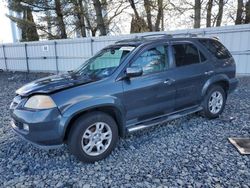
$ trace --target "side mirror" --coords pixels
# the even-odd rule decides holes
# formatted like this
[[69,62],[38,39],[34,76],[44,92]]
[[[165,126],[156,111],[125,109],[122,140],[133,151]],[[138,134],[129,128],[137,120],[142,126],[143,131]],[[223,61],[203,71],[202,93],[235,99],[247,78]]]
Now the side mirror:
[[143,71],[141,67],[133,66],[135,67],[128,67],[126,70],[126,76],[129,77],[137,77],[142,75],[143,73]]

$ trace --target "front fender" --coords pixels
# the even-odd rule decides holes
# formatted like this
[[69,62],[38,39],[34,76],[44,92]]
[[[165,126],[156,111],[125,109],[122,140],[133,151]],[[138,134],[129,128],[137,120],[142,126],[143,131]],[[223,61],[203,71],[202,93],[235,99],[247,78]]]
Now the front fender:
[[206,93],[209,87],[213,84],[217,82],[221,82],[221,81],[229,83],[229,79],[227,75],[223,74],[220,74],[216,75],[207,80],[202,89],[202,97],[205,96]]
[[123,134],[124,133],[125,135],[125,124],[124,120],[125,120],[124,116],[125,112],[125,109],[121,102],[118,98],[111,96],[103,96],[101,97],[96,97],[90,98],[86,100],[79,101],[75,103],[61,109],[61,112],[64,120],[64,131],[64,135],[72,119],[78,115],[86,111],[98,108],[107,107],[111,107],[117,111],[118,112],[119,120],[119,129],[121,129],[121,133]]

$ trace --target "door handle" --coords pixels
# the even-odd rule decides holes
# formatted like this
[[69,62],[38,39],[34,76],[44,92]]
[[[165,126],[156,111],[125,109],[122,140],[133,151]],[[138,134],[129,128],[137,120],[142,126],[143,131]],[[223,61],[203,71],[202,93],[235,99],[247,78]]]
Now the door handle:
[[213,71],[207,71],[203,74],[207,75],[211,75],[215,72]]
[[168,85],[172,85],[175,81],[174,79],[166,79],[163,83]]

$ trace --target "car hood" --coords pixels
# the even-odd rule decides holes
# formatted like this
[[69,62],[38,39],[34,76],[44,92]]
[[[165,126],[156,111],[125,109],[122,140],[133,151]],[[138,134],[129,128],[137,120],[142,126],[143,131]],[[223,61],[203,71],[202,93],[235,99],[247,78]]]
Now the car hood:
[[95,80],[86,77],[78,76],[71,74],[64,74],[60,75],[55,75],[39,79],[29,83],[25,85],[16,91],[17,94],[23,96],[27,96],[31,95],[35,93],[40,93],[45,94],[50,93],[61,90],[80,85],[89,83],[94,81]]

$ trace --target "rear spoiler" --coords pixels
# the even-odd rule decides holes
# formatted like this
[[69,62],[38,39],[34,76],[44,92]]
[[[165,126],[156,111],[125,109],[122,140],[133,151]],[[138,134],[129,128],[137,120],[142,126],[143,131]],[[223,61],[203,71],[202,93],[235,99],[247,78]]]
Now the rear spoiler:
[[211,38],[216,40],[219,41],[220,40],[219,37],[215,36],[212,36]]

